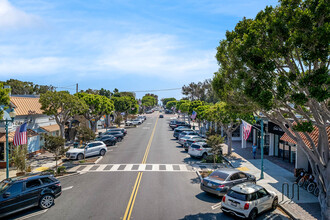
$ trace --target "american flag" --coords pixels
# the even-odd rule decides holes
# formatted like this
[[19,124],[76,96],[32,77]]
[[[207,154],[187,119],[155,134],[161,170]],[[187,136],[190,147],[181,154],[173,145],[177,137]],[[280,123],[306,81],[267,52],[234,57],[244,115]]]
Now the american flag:
[[243,120],[242,119],[243,127],[243,136],[244,140],[247,140],[250,134],[252,127],[252,125]]
[[191,117],[192,121],[193,120],[196,118],[197,114],[195,111],[193,111]]
[[20,145],[27,144],[27,124],[26,122],[24,123],[16,129],[15,135],[14,136],[13,145],[16,146]]

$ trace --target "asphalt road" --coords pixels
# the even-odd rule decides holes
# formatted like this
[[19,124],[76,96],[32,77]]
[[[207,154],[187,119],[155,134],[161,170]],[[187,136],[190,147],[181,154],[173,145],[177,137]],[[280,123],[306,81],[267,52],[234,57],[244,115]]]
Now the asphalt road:
[[[233,219],[223,214],[219,206],[221,198],[209,195],[201,191],[199,187],[199,180],[195,172],[189,169],[189,163],[198,161],[189,157],[173,138],[173,133],[168,124],[168,119],[174,115],[165,115],[165,118],[158,118],[158,112],[146,116],[147,120],[141,125],[136,128],[128,129],[128,134],[122,142],[113,147],[109,147],[109,151],[95,167],[78,175],[61,178],[63,193],[55,202],[54,206],[48,210],[32,209],[10,216],[11,219],[64,219],[134,219],[138,220],[171,219]],[[285,215],[278,210],[260,215],[259,219],[286,219]],[[146,164],[144,170],[139,172],[139,164]],[[188,165],[186,170],[178,167],[180,165]],[[126,164],[131,164],[131,169],[125,170]],[[103,171],[95,172],[101,166]],[[111,171],[114,167],[118,165],[116,171]],[[171,171],[171,169],[178,170],[180,171]]]

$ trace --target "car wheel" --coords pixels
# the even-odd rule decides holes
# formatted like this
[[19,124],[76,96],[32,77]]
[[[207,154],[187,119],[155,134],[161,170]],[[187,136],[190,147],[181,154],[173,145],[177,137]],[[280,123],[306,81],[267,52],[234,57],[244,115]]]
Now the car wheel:
[[78,154],[77,157],[78,160],[80,160],[84,159],[84,155],[82,154]]
[[45,195],[44,195],[40,198],[39,203],[39,207],[42,209],[47,209],[54,205],[54,196],[49,194]]
[[272,204],[272,210],[275,210],[277,208],[278,204],[278,199],[279,198],[275,197]]
[[123,138],[119,137],[117,138],[118,142],[121,142],[123,140],[121,139]]
[[106,152],[103,148],[100,152],[100,155],[103,156],[104,156]]
[[253,209],[250,213],[248,219],[253,220],[255,220],[257,216],[257,214],[258,214],[256,209]]
[[205,159],[207,158],[207,153],[203,153],[202,158]]

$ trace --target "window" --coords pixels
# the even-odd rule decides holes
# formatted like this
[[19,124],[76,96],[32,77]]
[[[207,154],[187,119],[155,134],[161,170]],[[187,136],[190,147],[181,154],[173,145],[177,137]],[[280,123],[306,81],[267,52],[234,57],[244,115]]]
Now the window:
[[200,146],[196,144],[192,144],[191,147],[192,148],[196,149],[200,149]]
[[49,179],[51,178],[46,177],[45,178],[41,178],[42,183],[44,184],[48,184],[53,183],[53,180]]
[[239,179],[239,177],[238,173],[234,173],[236,174],[231,175],[230,180],[235,180]]
[[249,195],[251,196],[250,197],[249,200],[252,201],[256,200],[257,198],[257,193],[253,193]]
[[238,173],[239,177],[239,179],[242,179],[247,178],[246,174],[242,173]]
[[218,171],[214,171],[213,173],[209,175],[209,177],[217,180],[224,181],[228,176],[228,174],[223,172]]
[[28,181],[26,184],[26,188],[29,189],[40,186],[41,184],[39,180],[40,179],[36,179],[34,180]]
[[268,194],[265,189],[262,189],[257,192],[258,198],[261,198],[267,196]]
[[249,197],[248,199],[249,195],[241,193],[231,190],[229,190],[227,194],[228,196],[238,200],[244,201],[248,201],[249,199]]
[[10,188],[7,189],[9,190],[5,191],[10,193],[10,196],[15,196],[21,193],[22,191],[22,182],[20,182],[18,183],[13,184]]

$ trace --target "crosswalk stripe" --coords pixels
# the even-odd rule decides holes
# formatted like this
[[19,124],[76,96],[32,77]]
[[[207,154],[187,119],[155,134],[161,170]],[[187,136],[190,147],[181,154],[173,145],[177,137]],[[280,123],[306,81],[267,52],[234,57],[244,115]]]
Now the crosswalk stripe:
[[146,164],[140,164],[139,167],[138,171],[145,171],[146,168]]
[[173,166],[168,164],[166,166],[166,171],[173,171]]
[[184,165],[180,164],[179,166],[181,171],[188,171],[188,170],[186,166],[187,165]]
[[119,168],[120,164],[114,164],[112,168],[111,167],[110,171],[115,171]]
[[152,171],[159,171],[159,165],[157,164],[153,164],[152,167]]
[[94,165],[88,165],[82,170],[80,171],[85,172],[86,172],[90,170],[93,166]]
[[134,164],[130,164],[126,165],[126,166],[124,170],[125,171],[130,171],[132,169],[133,165]]
[[100,165],[96,170],[96,171],[100,171],[104,170],[104,168],[108,165]]
[[70,171],[73,172],[80,168],[81,166],[78,165],[72,168],[70,168]]

